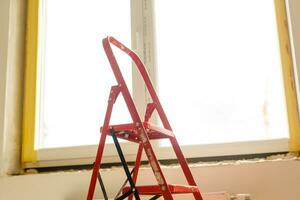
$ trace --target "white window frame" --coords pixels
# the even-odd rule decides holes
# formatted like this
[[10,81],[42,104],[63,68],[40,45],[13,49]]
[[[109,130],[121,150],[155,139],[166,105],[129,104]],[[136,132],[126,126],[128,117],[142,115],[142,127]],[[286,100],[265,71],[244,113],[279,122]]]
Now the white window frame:
[[[66,165],[80,165],[93,163],[95,155],[98,145],[81,145],[83,146],[71,147],[47,148],[36,149],[38,163],[25,163],[25,168],[38,167],[64,166]],[[131,0],[130,4],[131,10],[131,42],[132,49],[141,57],[142,61],[145,57],[144,52],[144,43],[143,22],[142,2],[138,0]],[[42,87],[43,69],[44,39],[43,34],[44,30],[45,8],[45,0],[39,0],[39,37],[38,60],[38,72],[39,80],[37,84],[38,95],[38,99],[36,104],[37,108],[37,119],[42,113],[41,99],[43,94]],[[135,66],[133,65],[132,75],[133,91],[133,98],[136,103],[139,114],[144,113],[146,105],[146,91],[141,78],[138,73]],[[115,149],[114,144],[106,144],[102,161],[104,163],[109,163],[120,162]],[[137,149],[137,145],[130,143],[123,143],[122,146],[126,151],[126,157],[128,161],[134,161],[135,159]],[[35,143],[39,141],[39,131],[35,132]],[[39,120],[36,121],[36,130],[40,130],[39,127]],[[154,143],[155,146],[158,143]]]
[[[191,145],[182,145],[181,148],[186,158],[212,157],[241,155],[270,153],[287,152],[289,151],[288,144],[288,138],[281,138],[277,139],[274,139],[251,141],[233,142],[227,143]],[[155,16],[154,9],[155,5],[155,0],[143,0],[144,4],[143,15],[147,32],[144,37],[144,42],[149,45],[145,45],[145,51],[150,53],[149,54],[145,53],[146,57],[145,64],[151,69],[148,69],[151,77],[154,82],[154,86],[159,87],[156,82],[157,68],[159,67],[156,63],[156,53],[155,24]],[[158,145],[159,150],[157,150],[159,159],[176,159],[176,155],[174,153],[172,148],[168,146],[162,146]],[[148,95],[147,100],[148,104],[151,102],[151,98]],[[176,136],[176,129],[174,133]]]
[[[154,0],[131,0],[131,18],[132,30],[131,34],[132,42],[132,49],[137,52],[145,64],[152,80],[154,80],[153,84],[156,86],[156,67],[155,37],[154,4]],[[255,154],[265,153],[288,152],[288,141],[287,137],[282,139],[251,141],[227,143],[183,146],[181,147],[183,152],[187,158],[192,158],[236,155]],[[97,145],[87,145],[85,146],[71,147],[44,149],[37,149],[38,163],[25,163],[25,168],[38,167],[64,166],[71,165],[81,165],[93,163],[95,156]],[[147,93],[143,83],[134,65],[133,67],[133,86],[133,97],[136,102],[140,102],[137,106],[139,113],[144,113],[145,109],[145,105],[152,101]],[[154,147],[159,154],[158,155],[159,159],[172,159],[176,158],[170,147],[159,147],[158,143],[154,143]],[[126,156],[126,161],[134,161],[135,159],[137,146],[134,146],[130,144],[123,144],[127,151]],[[110,163],[119,162],[119,159],[116,153],[109,153],[103,156],[102,163]],[[113,144],[105,147],[109,152],[113,152],[111,148],[114,148]]]

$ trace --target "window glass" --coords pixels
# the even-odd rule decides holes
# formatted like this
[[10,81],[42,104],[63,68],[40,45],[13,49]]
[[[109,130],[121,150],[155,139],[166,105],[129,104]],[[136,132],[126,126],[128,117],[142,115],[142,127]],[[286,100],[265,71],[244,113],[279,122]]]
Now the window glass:
[[178,140],[182,144],[193,144],[259,140],[288,137],[287,114],[286,114],[278,39],[274,4],[274,0],[217,0],[179,1],[165,0],[156,2],[155,9],[158,86],[161,100]]
[[[116,83],[102,46],[102,39],[108,35],[114,36],[125,44],[130,47],[131,41],[130,6],[130,1],[111,0],[109,1],[87,0],[45,0],[43,32],[42,35],[45,39],[42,67],[43,67],[41,115],[38,139],[36,144],[36,148],[43,148],[73,146],[95,144],[99,142],[99,130],[102,125],[105,114],[110,87]],[[117,54],[117,59],[122,69],[129,88],[132,88],[131,62],[126,56]],[[128,116],[126,107],[119,97],[115,110],[118,114],[113,119],[112,123],[117,122],[123,122],[127,120]]]

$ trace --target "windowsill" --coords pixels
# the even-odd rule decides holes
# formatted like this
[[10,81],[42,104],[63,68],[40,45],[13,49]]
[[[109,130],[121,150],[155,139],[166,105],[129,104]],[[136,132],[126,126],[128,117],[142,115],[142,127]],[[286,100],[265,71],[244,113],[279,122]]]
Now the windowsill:
[[[258,154],[268,156],[266,155],[282,152],[288,152],[288,139],[278,139],[258,141],[236,142],[231,143],[215,144],[194,145],[188,146],[180,146],[185,156],[189,160],[204,160],[208,158],[207,160],[212,160],[209,158],[218,158],[218,160],[227,159],[242,159],[250,157],[244,155],[253,155],[249,158],[258,157],[262,157]],[[38,150],[38,163],[25,163],[25,168],[36,168],[84,165],[91,165],[94,161],[97,149],[97,145],[89,145],[91,146],[68,147],[62,148],[44,149]],[[120,162],[113,145],[109,145],[105,147],[102,164],[116,163]],[[173,151],[170,147],[160,147],[159,150],[154,147],[156,149],[158,160],[168,160],[177,159]],[[137,145],[122,144],[125,145],[126,152],[124,151],[127,163],[135,161],[137,149]],[[147,161],[145,154],[141,159]]]
[[[197,158],[191,159],[187,159],[189,164],[190,168],[212,167],[221,166],[232,166],[244,164],[252,164],[268,162],[294,161],[300,161],[300,156],[296,154],[292,153],[270,153],[268,154],[263,154],[241,155],[235,156],[217,157]],[[76,165],[72,166],[61,166],[33,168],[29,168],[24,171],[22,175],[45,174],[52,173],[69,172],[73,173],[79,172],[79,173],[91,170],[92,165]],[[179,164],[178,164],[177,160],[159,160],[161,167],[165,169],[172,168],[180,168]],[[122,166],[121,163],[109,163],[101,165],[101,170],[108,171],[117,169],[122,170]],[[149,170],[151,169],[147,161],[143,161],[140,168],[144,170]],[[135,162],[128,162],[129,167],[133,167]]]

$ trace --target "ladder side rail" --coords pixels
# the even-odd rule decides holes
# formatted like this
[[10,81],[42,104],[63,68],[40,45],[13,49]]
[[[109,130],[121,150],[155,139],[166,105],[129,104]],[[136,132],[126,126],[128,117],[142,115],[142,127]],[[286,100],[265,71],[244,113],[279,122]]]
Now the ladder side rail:
[[171,200],[173,199],[165,178],[162,172],[161,168],[154,152],[149,138],[143,125],[140,117],[135,106],[127,86],[123,77],[121,71],[113,53],[110,43],[109,37],[102,39],[103,46],[108,59],[116,79],[118,83],[120,88],[126,104],[129,110],[131,117],[133,121],[136,125],[138,129],[138,134],[143,144],[145,151],[150,163],[153,172],[157,181],[160,186],[163,195],[165,199]]
[[101,190],[102,190],[102,195],[103,193],[104,200],[109,200],[107,194],[104,183],[100,174],[100,173],[99,171],[97,175]]
[[127,179],[130,185],[130,192],[134,194],[136,200],[140,200],[140,198],[137,190],[136,189],[135,184],[131,176],[131,172],[130,172],[126,161],[120,145],[117,138],[115,131],[112,129],[111,128],[112,137],[116,148],[124,170],[127,177]]
[[195,181],[192,174],[185,157],[182,152],[178,143],[175,137],[171,138],[170,137],[170,141],[172,145],[174,151],[178,159],[180,165],[188,183],[189,183],[189,185],[197,186],[198,187],[198,191],[193,193],[194,196],[196,200],[203,200],[202,195],[201,195],[199,187]]
[[143,63],[139,57],[135,52],[128,48],[120,42],[113,37],[107,37],[108,41],[120,49],[124,52],[129,55],[134,62],[140,73],[143,79],[151,97],[156,106],[156,109],[160,117],[165,128],[171,131],[172,131],[171,125],[170,124],[163,109],[158,97],[156,93],[150,78],[146,69]]
[[101,131],[101,135],[97,151],[95,162],[93,168],[92,176],[91,176],[89,188],[87,198],[87,200],[91,200],[93,199],[96,182],[100,167],[101,163],[102,156],[104,148],[106,137],[108,133],[108,129],[111,116],[113,108],[114,103],[120,92],[120,88],[117,86],[112,86],[110,92],[105,118],[103,123],[103,127]]
[[120,88],[121,88],[121,92],[124,98],[126,104],[129,109],[130,114],[133,121],[133,122],[142,124],[136,108],[132,99],[126,83],[124,79],[118,64],[114,55],[108,39],[109,38],[104,38],[102,42],[103,42],[103,46],[108,59],[115,77]]
[[[126,179],[123,183],[119,190],[115,196],[114,200],[115,199],[118,198],[122,192],[124,187],[125,187],[128,181],[128,179]],[[132,175],[134,171],[134,168],[133,168],[130,173]]]
[[[134,184],[136,184],[137,179],[140,166],[141,162],[141,160],[143,149],[143,145],[141,142],[139,145],[138,152],[136,158],[135,165],[133,173],[133,179],[132,177]],[[128,198],[128,200],[132,200],[133,199],[133,195],[130,195]]]

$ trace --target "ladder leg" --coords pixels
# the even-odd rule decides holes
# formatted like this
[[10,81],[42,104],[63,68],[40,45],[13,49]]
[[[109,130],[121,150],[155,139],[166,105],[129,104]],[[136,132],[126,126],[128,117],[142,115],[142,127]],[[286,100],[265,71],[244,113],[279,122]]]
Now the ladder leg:
[[129,191],[125,193],[119,197],[115,198],[115,200],[123,200],[127,197],[132,194],[132,191]]
[[104,183],[100,174],[100,173],[99,171],[97,175],[99,183],[103,194],[104,200],[110,200],[108,198],[104,184]]
[[125,172],[128,179],[128,181],[130,185],[131,193],[133,193],[135,197],[136,200],[140,200],[138,192],[135,187],[135,185],[132,179],[131,174],[130,172],[124,156],[120,145],[117,139],[116,132],[115,134],[113,130],[112,131],[111,135],[113,139],[119,156]]
[[[143,146],[140,142],[138,152],[136,158],[134,170],[133,179],[134,184],[136,184],[136,182],[137,178],[140,165],[143,148]],[[131,194],[128,198],[128,200],[132,200],[133,198],[133,197]]]
[[151,198],[148,200],[155,200],[161,197],[161,195],[156,195]]
[[[121,193],[122,193],[123,189],[127,183],[128,181],[128,179],[126,179],[120,188],[120,189],[117,194],[116,193],[115,199],[118,198]],[[131,172],[132,175],[134,171],[134,167]]]
[[155,177],[161,189],[162,195],[166,200],[173,200],[173,198],[168,186],[168,185],[162,171],[159,163],[153,150],[152,146],[146,133],[146,131],[143,127],[139,127],[138,129],[139,133],[139,137],[143,144],[144,149],[149,161],[149,163],[151,167]]
[[[178,159],[179,163],[180,164],[186,178],[189,184],[190,185],[197,186],[197,185],[193,177],[189,167],[185,158],[175,137],[174,138],[170,138],[170,141],[173,147],[175,153]],[[200,193],[200,192],[199,188],[198,191],[193,193],[195,199],[198,200],[203,200],[203,199]]]
[[101,159],[104,147],[106,137],[106,133],[102,133],[101,136],[101,138],[99,144],[96,159],[93,168],[92,176],[91,177],[89,189],[88,193],[87,200],[92,200],[94,195],[95,185],[96,185],[97,177],[99,172]]
[[108,104],[105,117],[103,126],[101,132],[102,132],[101,135],[99,143],[96,157],[90,182],[87,198],[87,200],[92,200],[94,195],[95,185],[97,180],[97,176],[99,172],[103,152],[106,138],[110,120],[113,107],[114,103],[118,96],[120,92],[120,87],[118,86],[112,86],[110,92],[109,98],[108,100]]

